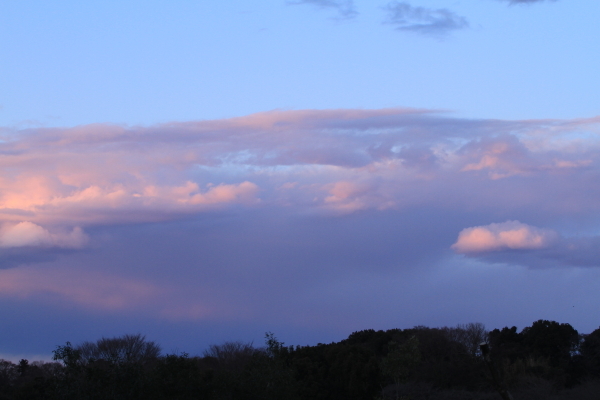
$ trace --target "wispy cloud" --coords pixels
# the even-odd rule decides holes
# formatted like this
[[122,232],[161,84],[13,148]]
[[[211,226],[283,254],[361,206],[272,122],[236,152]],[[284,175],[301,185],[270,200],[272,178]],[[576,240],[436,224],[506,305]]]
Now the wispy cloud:
[[529,4],[545,2],[545,1],[552,2],[557,1],[555,0],[501,0],[499,1],[504,1],[509,3],[512,4]]
[[454,30],[464,29],[469,25],[467,19],[447,9],[434,9],[422,7],[416,7],[404,2],[392,1],[383,8],[387,13],[386,23],[394,25],[396,30],[405,31],[428,35],[444,35]]
[[354,5],[353,0],[298,0],[294,1],[287,1],[287,4],[292,5],[308,4],[316,6],[320,8],[327,9],[332,9],[336,11],[342,18],[353,18],[358,14],[356,10]]
[[136,279],[115,274],[82,268],[34,266],[0,270],[0,298],[37,299],[48,303],[76,305],[83,309],[104,312],[148,312],[160,318],[172,321],[204,319],[217,313],[222,316],[233,313],[224,305],[216,306],[197,298],[191,301],[190,293],[183,293],[169,285],[153,283],[144,279]]
[[30,267],[24,267],[15,269],[0,270],[0,297],[15,297],[24,299],[37,296],[45,296],[51,299],[75,303],[88,308],[103,310],[116,310],[137,308],[141,305],[160,295],[164,290],[152,284],[103,273],[72,269],[54,269]]

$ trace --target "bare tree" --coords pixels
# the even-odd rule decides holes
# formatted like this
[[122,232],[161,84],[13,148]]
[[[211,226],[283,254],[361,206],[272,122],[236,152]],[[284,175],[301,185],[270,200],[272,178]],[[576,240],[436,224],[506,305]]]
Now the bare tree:
[[467,324],[460,324],[453,328],[443,328],[444,331],[449,339],[463,345],[472,356],[481,356],[480,344],[483,342],[487,342],[487,337],[488,333],[483,323],[469,323]]
[[95,342],[84,342],[76,348],[83,362],[89,362],[99,360],[103,360],[118,363],[127,363],[146,362],[155,359],[160,356],[161,350],[160,346],[152,341],[146,341],[145,336],[139,334],[134,335],[125,335],[120,337],[110,338],[102,338]]
[[252,343],[246,343],[238,341],[233,342],[229,341],[219,345],[210,345],[208,349],[203,352],[204,357],[211,357],[217,360],[220,366],[226,369],[240,369],[250,361],[252,357],[265,351],[263,350],[254,348]]
[[17,378],[19,374],[18,373],[17,366],[10,361],[5,360],[0,358],[0,387],[4,386],[8,386],[12,385]]

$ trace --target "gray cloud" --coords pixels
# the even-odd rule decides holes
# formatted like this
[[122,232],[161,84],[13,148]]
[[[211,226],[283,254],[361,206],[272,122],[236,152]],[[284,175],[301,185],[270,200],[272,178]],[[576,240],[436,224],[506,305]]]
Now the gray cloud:
[[386,22],[395,26],[397,30],[406,31],[429,35],[443,35],[453,30],[462,29],[468,27],[468,21],[463,17],[458,15],[447,9],[433,9],[421,7],[415,7],[405,2],[392,1],[384,7],[388,14]]
[[299,0],[295,1],[288,1],[287,4],[292,5],[308,4],[318,6],[316,7],[327,9],[333,9],[339,13],[342,18],[351,18],[357,15],[357,12],[354,5],[353,0]]

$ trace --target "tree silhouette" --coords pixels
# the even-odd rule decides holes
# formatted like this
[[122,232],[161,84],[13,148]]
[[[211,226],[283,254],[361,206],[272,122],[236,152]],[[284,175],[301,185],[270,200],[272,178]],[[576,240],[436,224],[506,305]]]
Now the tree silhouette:
[[140,334],[134,335],[125,335],[120,337],[110,338],[102,338],[95,342],[85,342],[75,348],[82,362],[87,363],[94,361],[101,360],[122,364],[137,363],[142,363],[159,358],[161,351],[160,346],[152,341],[147,341],[144,336]]

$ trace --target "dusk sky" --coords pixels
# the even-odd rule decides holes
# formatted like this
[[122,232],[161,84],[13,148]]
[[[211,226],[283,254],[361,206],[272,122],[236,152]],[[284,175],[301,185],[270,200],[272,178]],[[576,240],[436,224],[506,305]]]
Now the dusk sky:
[[600,0],[252,0],[0,1],[0,359],[49,359],[55,346],[138,332],[162,345],[164,352],[199,354],[209,345],[236,339],[262,345],[267,330],[288,345],[338,341],[357,330],[447,326],[478,321],[490,329],[516,325],[520,329],[541,318],[569,323],[582,334],[600,327]]

